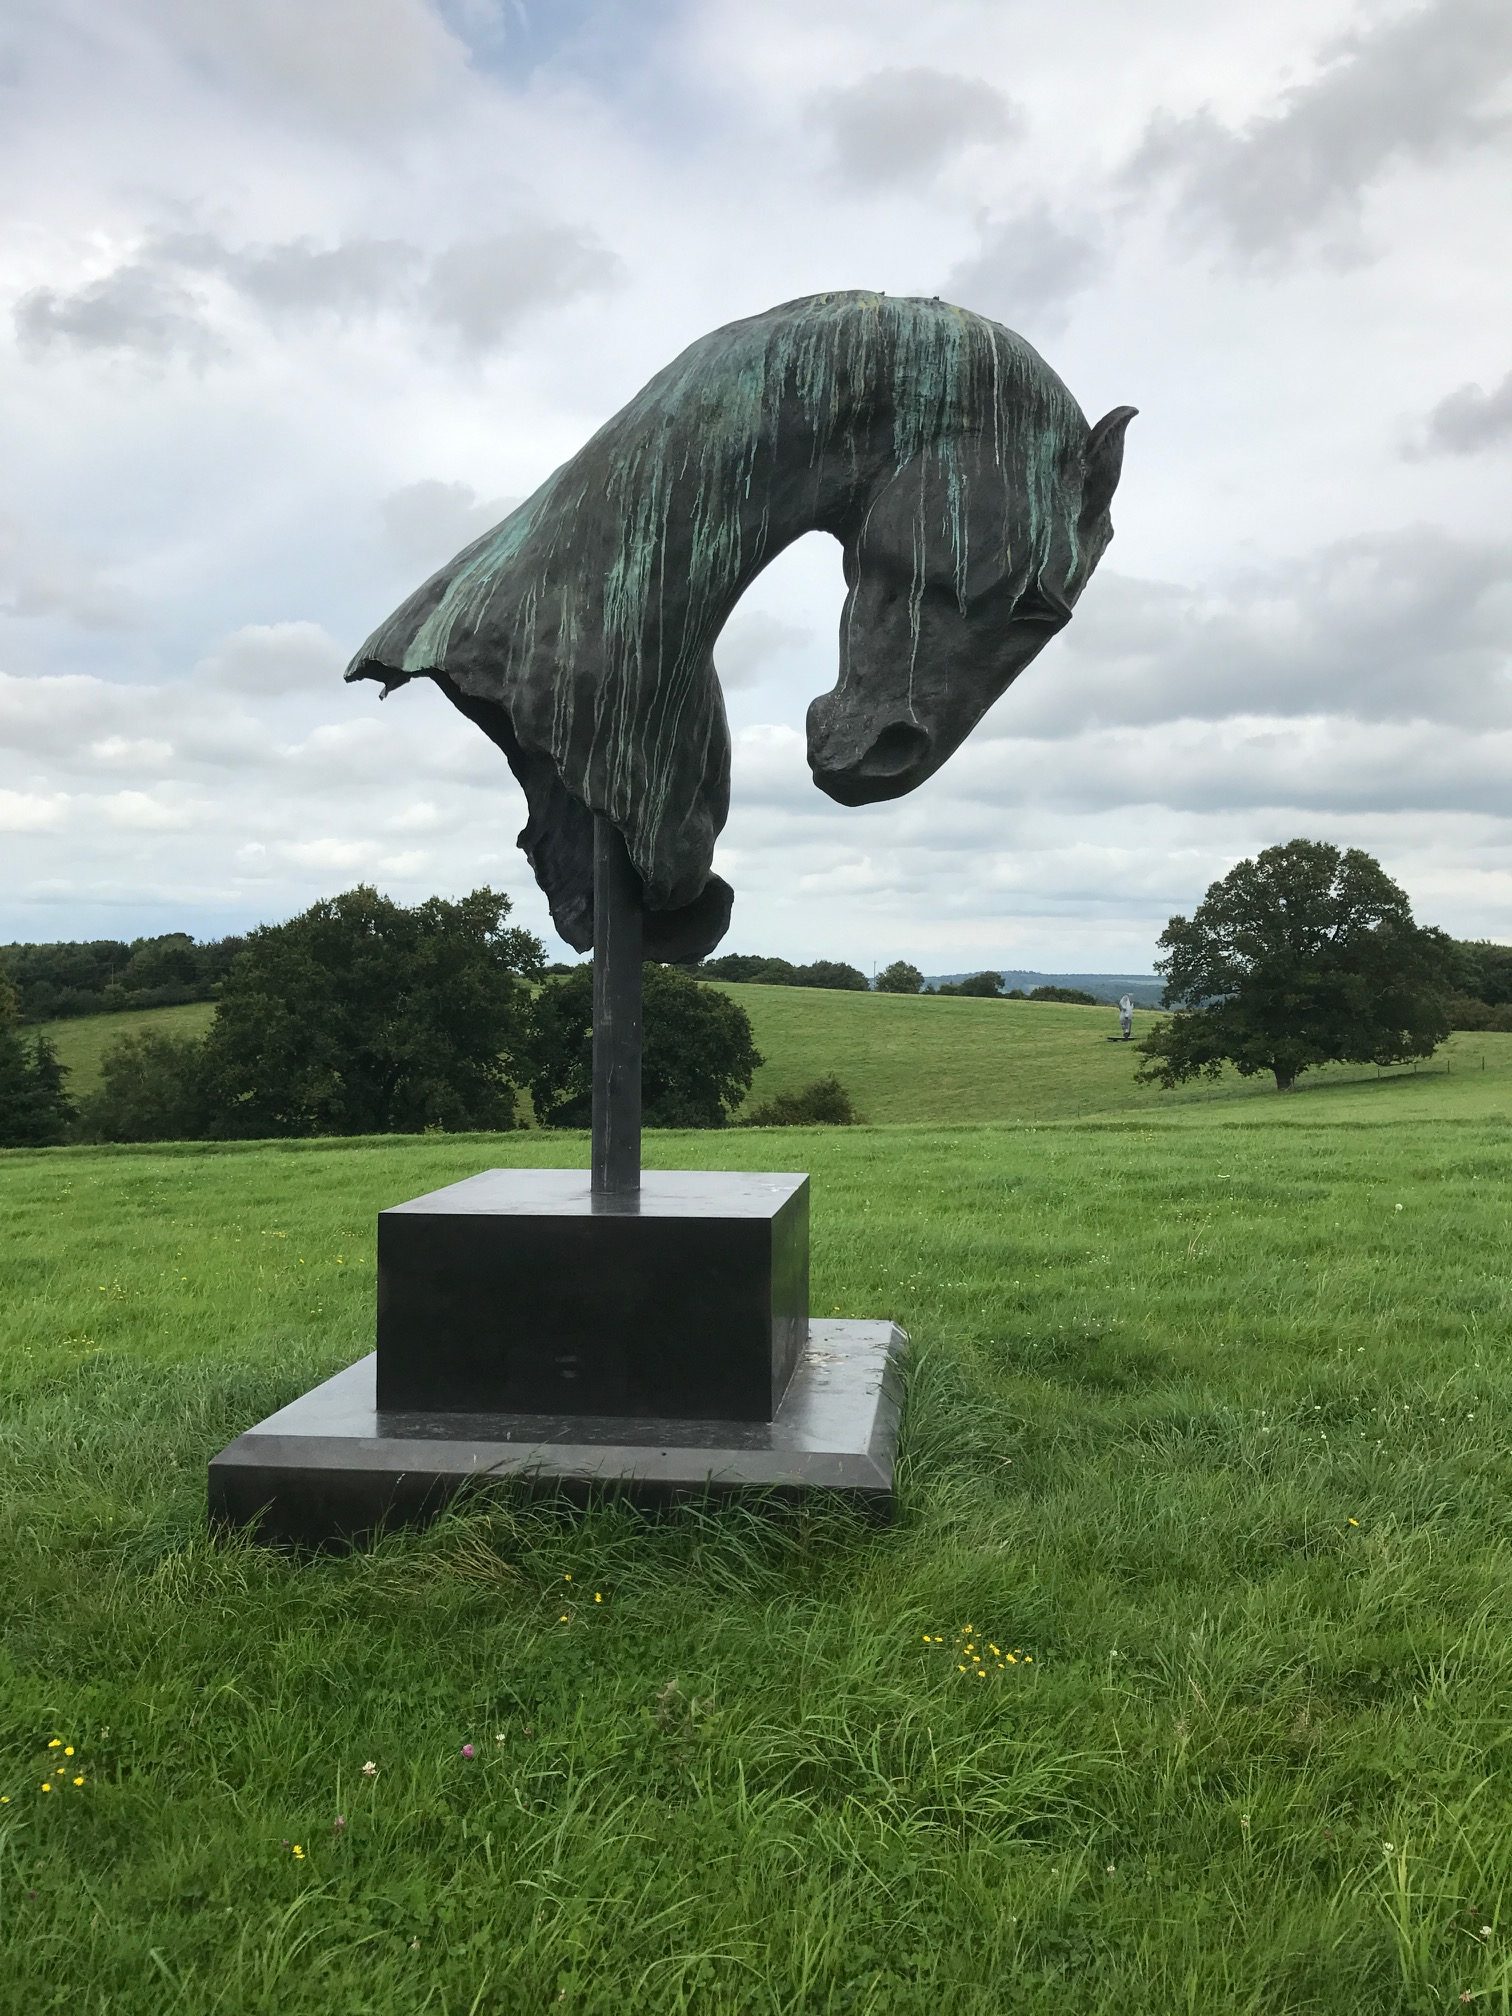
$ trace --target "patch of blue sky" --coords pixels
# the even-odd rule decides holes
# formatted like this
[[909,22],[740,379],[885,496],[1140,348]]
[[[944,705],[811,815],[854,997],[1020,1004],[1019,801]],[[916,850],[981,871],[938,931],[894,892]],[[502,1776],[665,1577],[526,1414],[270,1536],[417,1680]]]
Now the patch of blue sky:
[[569,73],[592,85],[620,86],[637,65],[651,57],[683,11],[683,0],[437,0],[449,28],[468,45],[477,68],[512,83],[526,82],[543,69]]

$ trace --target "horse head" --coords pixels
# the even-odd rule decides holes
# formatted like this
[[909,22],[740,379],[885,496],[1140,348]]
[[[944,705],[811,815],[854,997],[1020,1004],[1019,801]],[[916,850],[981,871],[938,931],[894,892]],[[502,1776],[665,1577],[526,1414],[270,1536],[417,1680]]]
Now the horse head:
[[842,533],[847,594],[841,621],[839,677],[833,690],[812,702],[807,716],[808,760],[818,788],[846,806],[870,803],[909,793],[942,766],[994,702],[1065,624],[1112,536],[1110,505],[1121,471],[1125,430],[1137,409],[1119,406],[1088,431],[1083,422],[1004,444],[984,434],[930,444],[883,483]]

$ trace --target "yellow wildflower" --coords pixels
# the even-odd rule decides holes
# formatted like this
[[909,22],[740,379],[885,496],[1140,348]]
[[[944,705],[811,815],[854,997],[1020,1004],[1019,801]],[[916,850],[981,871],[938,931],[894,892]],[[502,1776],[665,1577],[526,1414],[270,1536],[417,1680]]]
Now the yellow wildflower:
[[61,1747],[61,1739],[51,1739],[47,1747],[53,1749]]
[[292,1855],[294,1859],[299,1860],[305,1859],[304,1850],[300,1844],[294,1844],[292,1850]]
[[85,1778],[81,1775],[75,1776],[72,1782],[76,1786],[83,1786],[85,1782]]

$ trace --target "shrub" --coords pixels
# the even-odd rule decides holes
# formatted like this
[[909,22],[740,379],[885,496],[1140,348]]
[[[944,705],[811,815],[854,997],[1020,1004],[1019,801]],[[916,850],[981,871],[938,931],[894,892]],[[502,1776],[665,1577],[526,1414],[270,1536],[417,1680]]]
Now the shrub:
[[836,1076],[831,1075],[811,1082],[796,1092],[778,1094],[741,1116],[741,1125],[760,1127],[861,1124],[849,1093]]
[[[760,1062],[747,1013],[731,997],[670,967],[647,965],[643,970],[642,1109],[644,1125],[657,1128],[702,1128],[723,1126],[747,1093]],[[592,970],[585,965],[564,977],[544,983],[536,999],[528,1076],[537,1118],[545,1126],[584,1128],[591,1124]]]
[[201,1139],[211,1132],[211,1105],[206,1081],[204,1041],[148,1031],[119,1038],[103,1055],[100,1086],[81,1102],[77,1132],[85,1141],[136,1142]]

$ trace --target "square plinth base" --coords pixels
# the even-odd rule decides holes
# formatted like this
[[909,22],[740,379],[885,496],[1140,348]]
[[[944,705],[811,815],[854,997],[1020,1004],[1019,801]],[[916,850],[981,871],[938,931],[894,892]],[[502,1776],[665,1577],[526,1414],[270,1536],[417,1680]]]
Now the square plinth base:
[[453,1414],[378,1412],[372,1354],[247,1431],[212,1460],[208,1471],[211,1521],[221,1525],[253,1525],[263,1540],[317,1546],[356,1544],[382,1527],[423,1522],[464,1486],[505,1485],[582,1500],[607,1491],[650,1505],[687,1497],[769,1494],[792,1500],[817,1492],[840,1495],[879,1521],[891,1518],[899,1404],[897,1370],[907,1339],[887,1321],[813,1321],[808,1342],[773,1421],[649,1420],[635,1417]]
[[381,1212],[378,1219],[377,1404],[384,1411],[771,1421],[807,1335],[809,1277],[809,1189],[806,1175],[646,1170],[639,1190],[625,1195],[595,1195],[587,1171],[495,1168]]

